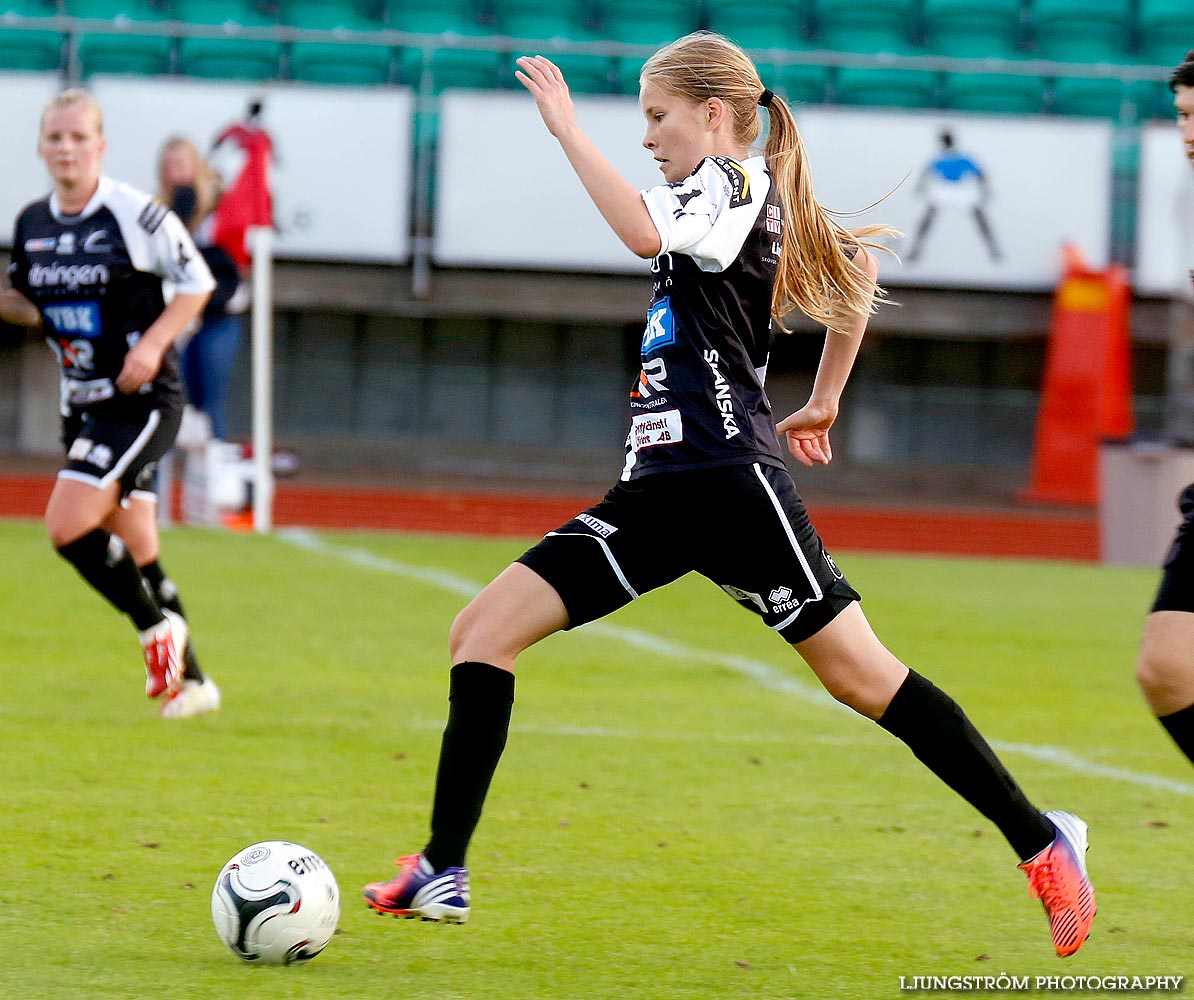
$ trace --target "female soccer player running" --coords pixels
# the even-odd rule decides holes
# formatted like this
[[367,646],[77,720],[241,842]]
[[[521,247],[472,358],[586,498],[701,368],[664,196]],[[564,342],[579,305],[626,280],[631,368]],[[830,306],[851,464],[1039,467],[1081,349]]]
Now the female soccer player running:
[[[173,340],[199,316],[215,283],[180,219],[152,197],[100,175],[105,144],[100,106],[83,90],[68,90],[51,101],[43,111],[37,147],[55,185],[51,195],[24,208],[16,221],[9,274],[14,287],[0,295],[0,314],[8,321],[42,329],[61,366],[61,412],[66,461],[51,494],[44,519],[53,545],[92,587],[132,621],[141,636],[149,697],[163,697],[161,716],[178,719],[211,711],[219,707],[219,692],[189,651],[188,630],[176,588],[160,565],[153,480],[156,463],[172,446],[181,419],[183,397]],[[167,304],[163,282],[171,283],[174,295]]]
[[[450,709],[440,757],[429,841],[421,854],[400,858],[400,875],[365,887],[366,903],[379,912],[460,922],[468,917],[470,903],[465,855],[508,732],[516,657],[551,633],[597,619],[692,570],[705,575],[792,644],[833,696],[903,740],[922,762],[994,823],[1010,842],[1048,914],[1058,954],[1071,954],[1085,941],[1096,907],[1085,869],[1086,825],[1068,812],[1043,814],[1032,805],[955,702],[892,655],[873,634],[854,591],[824,549],[788,474],[764,389],[771,323],[796,308],[830,327],[809,403],[778,424],[794,456],[806,466],[831,461],[829,434],[869,316],[875,307],[877,263],[867,249],[881,227],[849,232],[832,221],[814,200],[805,151],[788,106],[763,86],[748,56],[722,36],[701,32],[676,41],[649,58],[641,74],[640,106],[647,122],[643,144],[658,163],[665,183],[640,193],[621,178],[580,129],[559,68],[542,56],[520,58],[518,75],[599,211],[633,253],[653,260],[654,290],[641,347],[642,370],[630,393],[630,433],[622,477],[602,501],[547,536],[489,584],[457,617],[451,631]],[[770,113],[765,155],[750,155],[761,126],[760,105]]]
[[[1184,754],[1194,763],[1194,486],[1192,482],[1180,495],[1178,503],[1183,519],[1165,561],[1163,576],[1152,608],[1146,619],[1137,663],[1136,676],[1150,708]],[[1174,69],[1170,82],[1180,135],[1189,161],[1194,167],[1194,51],[1190,51],[1182,63]],[[1189,261],[1192,279],[1194,275],[1194,261]]]

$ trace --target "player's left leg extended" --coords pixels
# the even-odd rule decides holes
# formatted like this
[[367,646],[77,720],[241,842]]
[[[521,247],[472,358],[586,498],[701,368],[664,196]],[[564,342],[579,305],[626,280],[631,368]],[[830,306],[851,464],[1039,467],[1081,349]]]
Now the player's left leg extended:
[[813,636],[794,645],[831,694],[902,740],[922,763],[998,827],[1022,861],[1020,867],[1029,875],[1031,895],[1042,900],[1049,918],[1055,949],[1062,956],[1074,953],[1086,939],[1095,914],[1095,897],[1085,870],[1086,824],[1065,812],[1043,814],[1033,805],[958,704],[931,682],[903,665],[876,637],[859,605],[853,603]]

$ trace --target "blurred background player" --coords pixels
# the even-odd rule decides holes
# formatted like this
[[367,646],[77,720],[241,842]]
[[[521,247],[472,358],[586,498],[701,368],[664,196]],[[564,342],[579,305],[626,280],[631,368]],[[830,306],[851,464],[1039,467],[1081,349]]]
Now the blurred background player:
[[228,251],[214,242],[214,221],[221,194],[220,179],[190,139],[176,135],[165,142],[159,153],[157,198],[171,208],[189,230],[217,285],[204,310],[200,327],[187,340],[182,352],[181,369],[189,401],[196,410],[206,415],[212,437],[222,441],[228,440],[227,405],[229,388],[238,348],[244,332],[243,296],[236,295],[241,283],[237,264]]
[[[1194,483],[1181,493],[1178,503],[1183,519],[1164,564],[1162,579],[1150,614],[1146,617],[1136,671],[1137,678],[1150,708],[1184,754],[1194,763]],[[1194,50],[1173,72],[1170,82],[1181,137],[1190,163],[1194,168]],[[1187,261],[1192,268],[1190,279],[1194,280],[1194,261]]]
[[[0,300],[4,320],[42,329],[60,363],[61,411],[66,463],[55,482],[45,513],[46,528],[56,549],[90,585],[135,624],[143,647],[147,696],[163,698],[163,717],[190,717],[217,709],[220,692],[187,652],[189,631],[176,588],[160,564],[153,481],[156,462],[170,449],[181,419],[183,396],[173,341],[199,316],[215,283],[178,216],[153,198],[100,174],[105,145],[101,107],[83,90],[68,90],[55,97],[43,110],[37,147],[53,181],[53,193],[23,209],[15,224],[10,275],[13,285]],[[174,295],[168,301],[163,282],[169,282]]]
[[[1095,912],[1094,894],[1085,872],[1086,823],[1066,812],[1042,813],[1032,805],[954,700],[898,660],[874,635],[852,588],[826,552],[786,469],[777,428],[798,460],[809,466],[830,462],[829,430],[879,292],[872,238],[891,232],[882,226],[846,231],[815,202],[803,144],[787,104],[764,87],[746,53],[720,35],[698,32],[656,51],[641,71],[640,106],[647,123],[644,143],[667,182],[640,193],[622,178],[580,129],[562,73],[544,57],[521,57],[518,75],[602,216],[632,253],[653,259],[654,291],[641,346],[642,370],[630,394],[631,426],[622,476],[602,501],[547,536],[491,582],[457,617],[451,629],[450,710],[441,748],[428,844],[420,854],[402,857],[397,877],[365,887],[366,904],[379,912],[463,923],[471,909],[466,854],[507,736],[514,695],[514,662],[523,649],[558,631],[591,622],[692,571],[705,575],[791,644],[833,696],[902,740],[922,762],[998,827],[1021,860],[1033,896],[1044,903],[1057,953],[1071,955],[1086,940]],[[810,401],[776,426],[763,387],[773,324],[795,308],[829,327]],[[750,155],[761,129],[760,106],[770,112],[765,155]]]

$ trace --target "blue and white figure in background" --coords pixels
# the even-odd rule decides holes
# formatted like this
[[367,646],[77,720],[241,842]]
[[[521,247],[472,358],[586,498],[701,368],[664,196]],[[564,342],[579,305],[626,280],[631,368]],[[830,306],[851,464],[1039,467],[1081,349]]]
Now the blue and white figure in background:
[[946,129],[939,136],[941,149],[925,168],[917,182],[916,192],[927,204],[915,232],[907,257],[908,262],[916,262],[921,255],[925,241],[939,210],[964,211],[972,216],[992,262],[1000,262],[1002,255],[985,211],[990,195],[988,180],[981,166],[971,157],[955,148],[953,134]]

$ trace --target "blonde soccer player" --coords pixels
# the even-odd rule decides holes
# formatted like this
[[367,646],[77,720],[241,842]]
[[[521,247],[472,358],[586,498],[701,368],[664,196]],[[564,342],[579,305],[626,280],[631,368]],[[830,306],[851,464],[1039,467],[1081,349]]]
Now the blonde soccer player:
[[[61,425],[65,457],[46,508],[45,524],[53,545],[93,589],[130,620],[139,633],[146,673],[146,694],[161,699],[160,713],[168,719],[199,715],[219,708],[220,692],[200,668],[189,645],[189,631],[176,588],[160,564],[154,485],[155,464],[171,448],[180,422],[184,399],[174,341],[201,313],[215,282],[178,216],[155,199],[101,174],[105,143],[101,107],[85,90],[59,93],[42,111],[37,148],[53,183],[53,192],[23,209],[16,220],[9,276],[13,287],[0,293],[0,313],[7,321],[41,329],[59,364]],[[69,599],[63,595],[64,613],[69,616]]]
[[[639,104],[647,126],[642,144],[657,163],[663,183],[638,192],[614,170],[577,124],[567,85],[559,69],[544,57],[522,57],[518,76],[597,208],[628,249],[652,262],[653,290],[641,346],[641,372],[630,390],[628,447],[620,479],[602,501],[549,534],[499,575],[458,615],[451,629],[450,711],[441,749],[428,843],[419,854],[402,857],[397,877],[365,887],[366,903],[379,912],[463,922],[471,910],[465,855],[508,732],[517,655],[548,635],[592,621],[692,571],[704,575],[793,646],[833,696],[904,741],[924,764],[992,821],[1008,839],[1049,915],[1056,950],[1069,955],[1086,939],[1096,906],[1085,868],[1086,825],[1068,812],[1042,813],[1030,802],[955,702],[888,652],[871,629],[854,590],[824,548],[786,469],[780,438],[806,466],[832,460],[829,433],[878,292],[873,238],[887,232],[881,226],[850,232],[833,221],[814,200],[806,153],[788,105],[765,87],[744,51],[720,35],[697,32],[656,51],[641,71]],[[764,387],[772,325],[795,308],[830,328],[808,404],[775,425]],[[766,114],[770,132],[762,156],[751,153]]]

